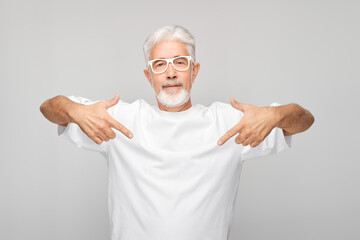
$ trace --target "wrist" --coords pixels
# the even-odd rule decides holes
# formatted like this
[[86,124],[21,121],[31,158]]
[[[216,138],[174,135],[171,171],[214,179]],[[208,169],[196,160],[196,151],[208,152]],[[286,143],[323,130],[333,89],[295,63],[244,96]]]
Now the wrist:
[[270,107],[271,112],[273,121],[273,126],[276,127],[281,128],[282,123],[284,116],[282,113],[283,112],[281,108],[283,108],[280,106],[274,106]]
[[66,106],[66,113],[70,122],[77,123],[77,119],[79,115],[82,110],[82,108],[84,105],[74,102],[69,102]]

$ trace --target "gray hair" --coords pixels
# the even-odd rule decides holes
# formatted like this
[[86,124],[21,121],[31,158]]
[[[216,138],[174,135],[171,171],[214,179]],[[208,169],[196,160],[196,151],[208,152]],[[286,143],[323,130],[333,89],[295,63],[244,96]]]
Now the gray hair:
[[188,52],[192,58],[195,63],[195,40],[193,36],[188,30],[181,26],[177,25],[170,25],[161,28],[157,30],[150,35],[148,37],[145,41],[143,45],[143,49],[145,60],[146,66],[147,66],[150,56],[151,49],[152,49],[155,44],[165,41],[179,41],[185,44]]

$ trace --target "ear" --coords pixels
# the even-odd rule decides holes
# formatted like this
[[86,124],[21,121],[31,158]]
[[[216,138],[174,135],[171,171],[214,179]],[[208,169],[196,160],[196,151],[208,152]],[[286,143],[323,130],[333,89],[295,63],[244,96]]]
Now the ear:
[[152,87],[153,87],[152,84],[151,77],[150,73],[148,69],[144,69],[144,73],[149,82],[151,86]]
[[196,77],[200,69],[200,63],[196,62],[195,62],[193,66],[193,71],[192,76],[193,82],[191,83],[194,83]]

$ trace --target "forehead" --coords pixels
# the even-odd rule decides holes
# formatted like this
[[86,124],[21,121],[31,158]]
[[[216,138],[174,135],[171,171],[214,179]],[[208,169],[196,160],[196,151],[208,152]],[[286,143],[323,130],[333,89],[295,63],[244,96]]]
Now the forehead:
[[188,52],[184,43],[177,41],[164,41],[154,45],[151,51],[149,60],[161,58],[172,58],[176,56],[183,55],[188,55]]

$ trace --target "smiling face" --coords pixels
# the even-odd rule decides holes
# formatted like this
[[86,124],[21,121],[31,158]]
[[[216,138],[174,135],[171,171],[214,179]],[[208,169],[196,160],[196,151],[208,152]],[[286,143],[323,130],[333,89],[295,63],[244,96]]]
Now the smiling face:
[[[160,109],[163,109],[167,111],[179,111],[185,110],[191,107],[191,102],[190,93],[192,86],[200,67],[200,63],[192,63],[188,69],[184,71],[177,71],[170,62],[167,69],[164,73],[158,74],[153,73],[150,66],[148,69],[144,69],[144,72],[149,82],[154,89]],[[150,60],[162,58],[169,59],[179,56],[189,56],[189,54],[184,43],[177,41],[165,41],[157,44],[152,48],[150,55]]]

